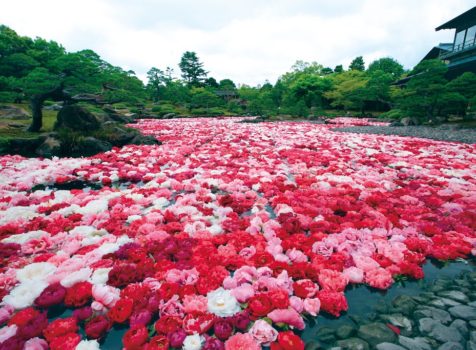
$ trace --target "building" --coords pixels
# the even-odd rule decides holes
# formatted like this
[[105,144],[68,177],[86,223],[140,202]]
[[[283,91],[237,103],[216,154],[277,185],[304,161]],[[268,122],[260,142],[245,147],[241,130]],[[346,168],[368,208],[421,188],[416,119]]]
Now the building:
[[446,29],[455,30],[454,38],[452,43],[446,43],[440,44],[432,49],[422,60],[428,59],[439,58],[448,64],[448,78],[453,78],[465,72],[470,71],[476,73],[476,7],[467,11],[439,26],[435,30],[437,31]]
[[[442,59],[448,66],[448,71],[446,75],[448,79],[452,79],[460,75],[465,72],[471,72],[476,73],[476,6],[467,11],[439,26],[435,30],[437,31],[445,29],[454,29],[455,33],[454,38],[452,43],[441,43],[433,48],[423,57],[421,61],[432,59]],[[412,74],[393,83],[392,85],[404,87],[413,76]]]

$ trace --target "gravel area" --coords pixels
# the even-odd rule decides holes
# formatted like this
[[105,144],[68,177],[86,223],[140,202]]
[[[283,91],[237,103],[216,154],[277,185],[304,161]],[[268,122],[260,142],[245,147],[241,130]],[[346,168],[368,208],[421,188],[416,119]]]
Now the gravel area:
[[469,129],[446,125],[439,126],[403,126],[399,127],[381,126],[359,126],[339,128],[339,127],[332,130],[339,132],[345,132],[356,133],[371,134],[392,135],[413,137],[426,138],[435,140],[466,143],[471,144],[476,143],[476,129]]

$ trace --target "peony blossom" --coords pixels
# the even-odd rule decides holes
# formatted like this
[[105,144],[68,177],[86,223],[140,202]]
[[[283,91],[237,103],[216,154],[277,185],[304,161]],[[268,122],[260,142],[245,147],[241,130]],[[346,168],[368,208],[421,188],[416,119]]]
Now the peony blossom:
[[274,323],[284,323],[289,325],[300,330],[304,329],[305,325],[302,317],[293,309],[278,309],[271,312],[267,315]]
[[253,336],[249,334],[237,333],[236,334],[229,338],[225,343],[225,350],[261,350],[261,346],[254,340]]
[[269,344],[277,339],[278,333],[270,324],[265,321],[261,320],[257,320],[250,329],[248,333],[253,336],[254,339],[260,344],[264,346],[269,346]]
[[184,339],[182,349],[185,350],[199,350],[201,349],[204,342],[204,338],[201,336],[197,334],[193,334],[188,336]]
[[207,296],[208,301],[207,306],[209,312],[214,314],[220,317],[226,317],[233,316],[241,310],[240,306],[236,298],[232,294],[231,292],[220,287],[220,288],[208,293]]

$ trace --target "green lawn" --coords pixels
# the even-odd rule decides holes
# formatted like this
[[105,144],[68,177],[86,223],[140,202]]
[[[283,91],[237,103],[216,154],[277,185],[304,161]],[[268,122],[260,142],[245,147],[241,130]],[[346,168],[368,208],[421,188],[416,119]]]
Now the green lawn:
[[[4,119],[0,121],[0,138],[4,139],[13,138],[17,138],[21,137],[26,138],[34,138],[39,134],[35,133],[31,133],[26,131],[27,127],[31,124],[31,119],[21,120]],[[58,112],[49,110],[43,110],[43,126],[41,130],[43,132],[52,131],[56,118]],[[29,104],[10,104],[10,105],[22,108],[30,112]],[[17,127],[12,127],[8,124],[14,124],[19,126]]]

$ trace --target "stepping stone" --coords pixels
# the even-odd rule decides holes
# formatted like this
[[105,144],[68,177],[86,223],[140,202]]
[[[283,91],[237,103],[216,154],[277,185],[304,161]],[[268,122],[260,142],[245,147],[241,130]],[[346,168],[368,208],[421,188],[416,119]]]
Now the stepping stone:
[[399,336],[398,340],[401,345],[408,349],[415,350],[432,350],[432,349],[428,341],[424,338],[419,337],[415,338],[411,338],[402,336]]
[[461,306],[456,306],[452,307],[448,310],[450,314],[457,318],[460,318],[466,320],[476,320],[476,308],[469,306],[463,305],[459,305]]

